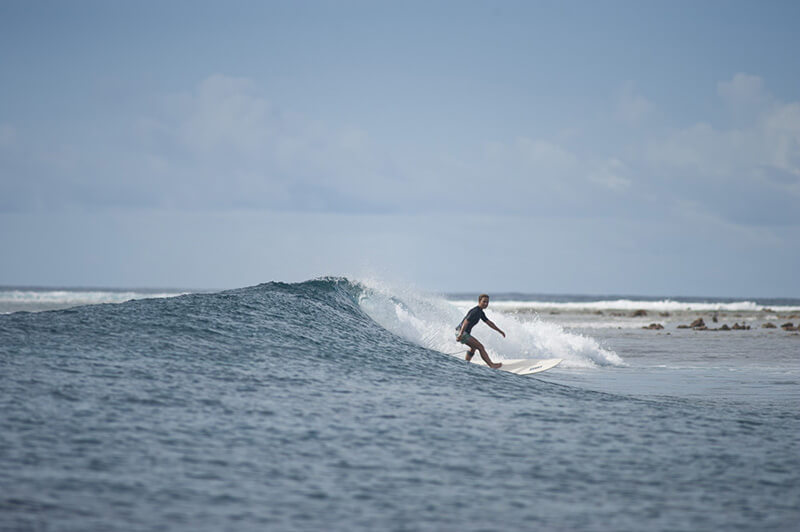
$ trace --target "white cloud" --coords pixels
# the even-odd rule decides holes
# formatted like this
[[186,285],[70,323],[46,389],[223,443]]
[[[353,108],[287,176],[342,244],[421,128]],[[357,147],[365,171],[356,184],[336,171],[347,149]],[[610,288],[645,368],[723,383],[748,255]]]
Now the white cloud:
[[759,77],[742,73],[738,73],[729,81],[722,81],[717,84],[717,91],[721,98],[731,107],[736,109],[760,107],[766,104],[771,99],[764,86],[763,80]]
[[633,82],[626,82],[619,90],[617,96],[616,116],[621,121],[632,126],[639,125],[652,115],[655,110],[655,105],[638,92]]
[[599,164],[595,171],[589,174],[589,180],[606,188],[619,191],[628,188],[631,184],[631,179],[624,176],[629,171],[626,164],[617,158],[612,158]]
[[[719,179],[724,181],[757,178],[763,168],[774,168],[792,175],[800,175],[800,102],[786,104],[775,101],[766,91],[760,78],[737,73],[731,81],[719,83],[720,96],[738,109],[760,105],[758,112],[745,124],[727,129],[717,129],[707,123],[697,123],[687,128],[674,131],[664,138],[649,140],[647,148],[648,159],[653,163],[693,171],[698,177]],[[772,103],[767,106],[762,105],[767,101]]]
[[516,142],[516,149],[524,161],[532,168],[538,170],[556,170],[560,172],[568,172],[576,167],[578,160],[575,155],[563,147],[548,141],[525,138],[519,138]]
[[272,119],[270,115],[271,107],[267,101],[256,94],[254,84],[248,79],[214,75],[203,81],[192,94],[182,95],[183,107],[186,111],[183,121],[178,124],[178,132],[182,141],[187,145],[199,151],[229,147],[241,154],[254,154],[263,143],[270,140]]
[[168,97],[158,115],[141,121],[140,131],[150,152],[153,169],[161,168],[166,179],[174,181],[176,176],[183,176],[184,185],[192,185],[192,194],[184,199],[190,202],[204,201],[216,204],[230,203],[263,207],[312,209],[365,208],[383,203],[383,195],[403,194],[385,174],[385,159],[372,144],[368,134],[356,127],[330,127],[301,114],[281,109],[261,95],[252,80],[215,75],[201,82],[194,91]]
[[[168,96],[139,122],[134,137],[111,140],[101,146],[78,137],[54,146],[30,146],[23,150],[29,157],[6,158],[5,167],[20,169],[33,179],[20,178],[3,189],[7,204],[43,205],[48,208],[69,205],[223,210],[239,208],[337,212],[454,212],[469,208],[485,213],[608,215],[630,218],[658,216],[654,205],[691,197],[718,213],[744,212],[748,200],[759,200],[765,212],[776,212],[800,196],[800,103],[783,104],[774,102],[743,127],[723,128],[704,122],[661,134],[650,124],[636,129],[636,141],[629,142],[605,130],[563,137],[521,136],[480,146],[452,145],[442,150],[408,141],[410,148],[384,143],[356,125],[326,124],[270,101],[252,80],[217,75],[207,78],[190,91]],[[634,111],[629,118],[644,118],[655,109],[628,84],[623,92]],[[764,88],[749,78],[734,78],[720,91],[732,94],[756,94]],[[16,132],[4,126],[5,138],[14,140]]]
[[521,137],[506,143],[496,142],[488,144],[482,154],[473,154],[467,164],[471,171],[468,180],[471,186],[468,190],[479,197],[496,212],[502,212],[509,209],[515,212],[533,212],[543,209],[551,209],[575,196],[574,185],[580,182],[584,173],[580,158],[565,147],[547,140]]
[[520,215],[566,215],[581,217],[612,214],[624,217],[637,216],[642,213],[640,203],[631,199],[633,169],[620,157],[597,157],[564,143],[558,143],[550,140],[521,137],[508,142],[494,142],[486,146],[483,157],[473,156],[469,163],[473,183],[469,195],[480,198],[487,207],[485,212],[502,213],[514,213]]
[[566,148],[558,144],[546,140],[521,137],[507,143],[495,142],[487,144],[484,151],[484,160],[479,163],[500,170],[494,173],[501,179],[507,176],[516,176],[523,174],[540,184],[574,178],[579,174],[580,160],[576,155]]
[[674,168],[691,168],[706,178],[728,175],[730,171],[739,165],[731,159],[741,153],[732,149],[735,140],[731,136],[737,134],[717,131],[709,123],[697,123],[689,127],[671,132],[666,138],[652,138],[647,141],[646,150],[646,155],[650,163],[659,166]]
[[783,240],[770,229],[756,225],[751,225],[734,222],[714,212],[709,211],[706,205],[691,199],[679,199],[671,208],[673,217],[686,227],[692,227],[695,235],[707,240],[718,239],[724,239],[731,243],[735,243],[742,247],[753,249],[762,248],[766,246],[777,248],[784,244]]
[[800,193],[797,189],[800,184],[800,102],[776,106],[763,116],[760,126],[764,134],[767,153],[764,155],[765,163],[790,175],[795,176],[795,191]]
[[[662,177],[661,189],[678,201],[691,198],[712,212],[735,222],[763,224],[783,224],[800,222],[800,102],[781,103],[767,93],[760,79],[752,76],[737,75],[731,81],[720,84],[720,97],[726,100],[732,113],[739,118],[735,126],[719,127],[700,122],[659,137],[652,137],[644,142],[644,161],[654,173]],[[743,110],[750,113],[747,120],[741,120]]]

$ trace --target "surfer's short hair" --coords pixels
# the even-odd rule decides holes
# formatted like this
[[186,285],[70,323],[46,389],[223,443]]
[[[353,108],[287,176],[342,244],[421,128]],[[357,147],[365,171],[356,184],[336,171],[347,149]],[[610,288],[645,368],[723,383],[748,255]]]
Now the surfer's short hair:
[[480,294],[478,298],[479,303],[481,299],[485,298],[489,299],[489,295],[487,294]]

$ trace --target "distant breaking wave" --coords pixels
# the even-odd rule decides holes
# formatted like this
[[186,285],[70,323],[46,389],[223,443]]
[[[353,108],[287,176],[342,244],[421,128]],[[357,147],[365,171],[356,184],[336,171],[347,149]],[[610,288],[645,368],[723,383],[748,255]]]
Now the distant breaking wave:
[[85,305],[108,303],[121,303],[135,299],[175,297],[187,292],[126,291],[100,290],[33,289],[0,289],[0,313],[6,313],[18,311],[37,311],[59,309]]
[[[615,310],[630,311],[639,309],[654,312],[709,312],[713,311],[726,312],[756,312],[765,311],[788,312],[800,310],[800,305],[765,305],[750,301],[722,302],[699,302],[677,301],[667,299],[656,301],[623,299],[611,300],[571,302],[537,301],[492,301],[491,308],[502,312],[548,310],[555,310],[579,312],[584,311],[610,311]],[[470,300],[453,300],[453,304],[464,306],[474,304]]]

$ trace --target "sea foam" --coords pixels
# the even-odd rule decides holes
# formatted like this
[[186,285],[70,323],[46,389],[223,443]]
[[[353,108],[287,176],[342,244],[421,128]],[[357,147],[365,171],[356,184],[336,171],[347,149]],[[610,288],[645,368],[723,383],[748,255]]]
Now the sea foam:
[[[412,287],[399,286],[371,279],[359,281],[364,288],[359,300],[362,310],[380,325],[395,334],[424,347],[455,356],[463,356],[466,348],[455,340],[455,328],[475,302],[452,302],[442,297],[426,294]],[[560,325],[548,322],[537,317],[526,319],[516,316],[492,311],[493,303],[487,310],[487,316],[506,333],[506,338],[480,323],[473,332],[486,347],[491,357],[496,360],[559,358],[564,359],[562,367],[575,367],[618,366],[626,364],[614,351],[604,348],[593,338],[565,331]]]

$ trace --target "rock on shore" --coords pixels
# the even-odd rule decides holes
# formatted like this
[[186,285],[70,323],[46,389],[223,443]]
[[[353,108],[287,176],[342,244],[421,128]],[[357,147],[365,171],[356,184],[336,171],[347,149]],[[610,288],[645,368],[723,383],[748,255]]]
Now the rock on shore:
[[[737,321],[732,327],[727,324],[724,324],[718,328],[708,328],[703,319],[704,318],[698,318],[688,325],[683,324],[676,327],[680,329],[688,329],[690,328],[699,331],[720,331],[743,330],[750,330],[751,327],[745,323],[739,324]],[[773,329],[776,326],[769,324],[762,325],[768,328],[771,325]]]

